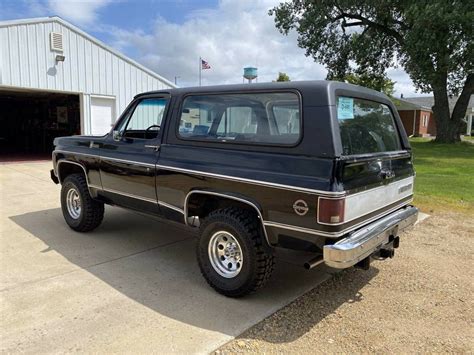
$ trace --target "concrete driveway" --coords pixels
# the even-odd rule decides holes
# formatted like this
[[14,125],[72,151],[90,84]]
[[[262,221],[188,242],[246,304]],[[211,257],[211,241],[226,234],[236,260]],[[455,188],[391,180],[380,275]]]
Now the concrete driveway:
[[53,184],[49,177],[50,162],[0,165],[0,290],[1,328],[0,351],[40,353],[49,352],[171,352],[206,353],[215,349],[317,285],[328,277],[330,271],[324,268],[307,271],[293,263],[287,255],[280,256],[271,282],[257,294],[243,299],[229,299],[214,292],[201,277],[195,258],[195,238],[185,230],[124,209],[109,207],[102,225],[92,233],[82,234],[71,231],[64,222],[59,205],[59,186]]

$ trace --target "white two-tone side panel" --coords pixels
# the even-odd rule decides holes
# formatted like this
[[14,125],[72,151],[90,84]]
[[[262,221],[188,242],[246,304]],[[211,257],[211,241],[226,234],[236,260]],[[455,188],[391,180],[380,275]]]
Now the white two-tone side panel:
[[393,182],[387,185],[379,187],[369,190],[346,196],[344,221],[348,222],[380,209],[386,206],[394,203],[412,195],[413,194],[414,176],[408,178]]

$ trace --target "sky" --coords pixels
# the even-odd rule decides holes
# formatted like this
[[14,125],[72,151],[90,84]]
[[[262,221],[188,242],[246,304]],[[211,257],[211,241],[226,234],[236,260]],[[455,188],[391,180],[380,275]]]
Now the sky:
[[[305,55],[305,51],[297,46],[297,36],[294,32],[285,37],[275,27],[273,18],[268,15],[268,10],[280,2],[276,0],[139,0],[134,1],[116,0],[0,0],[0,21],[5,20],[36,17],[59,16],[171,81],[177,80],[178,86],[197,86],[199,81],[199,56],[210,64],[211,69],[202,71],[202,85],[242,83],[243,67],[254,66],[258,68],[258,82],[266,82],[275,80],[279,72],[286,72],[292,80],[321,80],[326,78],[326,71],[324,67]],[[419,96],[406,72],[401,67],[388,70],[387,74],[395,83],[395,96],[402,94],[406,97]]]

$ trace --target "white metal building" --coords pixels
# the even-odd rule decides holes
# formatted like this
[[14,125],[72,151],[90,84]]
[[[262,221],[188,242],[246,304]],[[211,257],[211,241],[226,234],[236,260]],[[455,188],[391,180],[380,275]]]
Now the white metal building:
[[111,125],[137,93],[176,86],[157,74],[118,52],[69,23],[58,17],[50,17],[0,22],[0,124],[2,128],[0,135],[0,150],[11,154],[22,153],[50,153],[52,140],[56,136],[78,134],[92,134],[101,135],[109,131]]

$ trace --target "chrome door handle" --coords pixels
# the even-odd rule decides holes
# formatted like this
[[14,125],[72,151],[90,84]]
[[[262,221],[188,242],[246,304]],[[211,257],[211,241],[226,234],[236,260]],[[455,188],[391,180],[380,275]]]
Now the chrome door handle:
[[95,143],[92,141],[91,140],[89,147],[92,148],[100,148],[100,144]]
[[156,151],[157,151],[161,148],[160,147],[159,145],[144,145],[145,148],[151,148],[155,150]]

